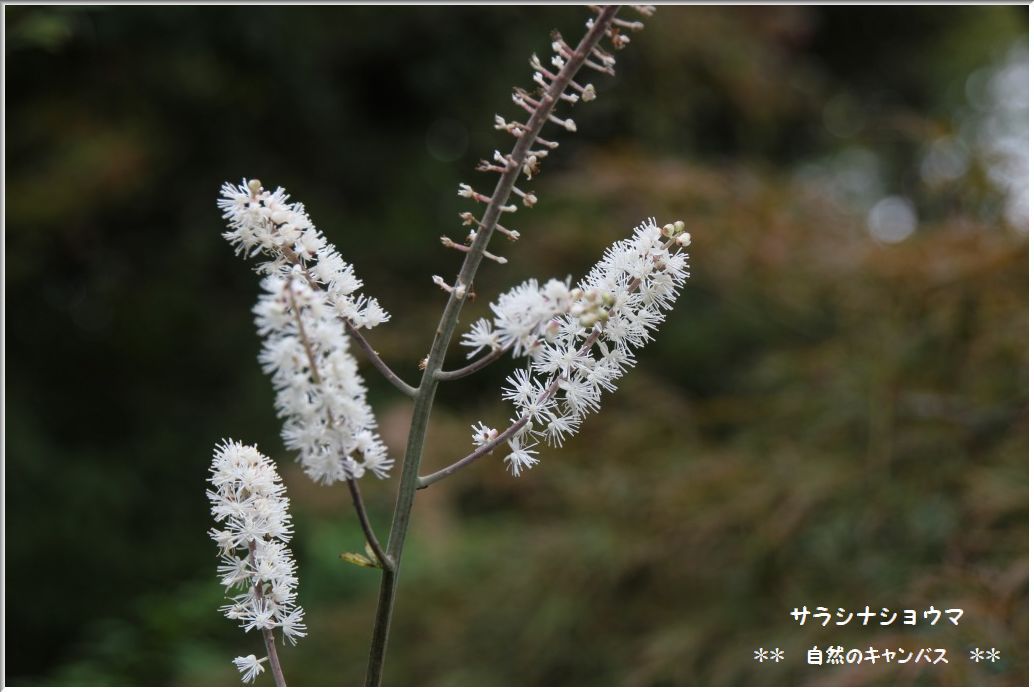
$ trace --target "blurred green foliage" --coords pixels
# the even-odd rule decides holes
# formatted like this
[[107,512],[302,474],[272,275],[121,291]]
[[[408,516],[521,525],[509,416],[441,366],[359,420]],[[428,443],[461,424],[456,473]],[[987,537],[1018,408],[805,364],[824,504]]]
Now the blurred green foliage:
[[[389,655],[387,682],[397,684],[1027,684],[1027,236],[1007,223],[993,161],[976,155],[981,118],[993,117],[973,81],[1026,44],[1026,12],[1018,7],[808,7],[664,7],[620,57],[617,78],[594,80],[601,98],[575,112],[579,124],[534,182],[541,204],[517,216],[522,242],[497,248],[512,261],[483,269],[469,318],[485,312],[489,298],[525,276],[580,276],[608,245],[645,216],[684,218],[693,234],[693,277],[677,308],[635,370],[574,441],[516,480],[494,458],[418,496]],[[260,650],[260,642],[222,619],[203,483],[212,447],[224,435],[255,443],[281,462],[295,509],[301,589],[312,635],[283,655],[294,684],[355,684],[362,678],[378,575],[339,562],[338,553],[362,548],[344,488],[315,488],[283,453],[250,319],[256,277],[223,244],[215,201],[220,182],[248,176],[288,187],[395,317],[371,336],[383,356],[414,380],[442,304],[427,277],[450,272],[459,260],[436,243],[465,207],[453,192],[478,158],[508,143],[489,126],[494,112],[510,113],[508,86],[528,82],[527,54],[548,54],[548,29],[578,34],[584,13],[564,7],[20,7],[7,8],[6,252],[7,682],[11,684],[237,684],[230,657]],[[466,451],[470,422],[505,420],[497,389],[510,365],[498,364],[480,376],[441,390],[424,464],[434,469]],[[958,628],[799,628],[788,614],[797,605],[862,608],[961,607],[967,612]],[[803,652],[812,645],[948,647],[951,665],[807,667]],[[918,214],[916,231],[897,245],[876,242],[865,214],[885,194],[908,198]],[[409,408],[370,371],[371,395],[388,443],[401,457]],[[965,170],[932,182],[920,166],[933,141],[950,136],[971,144]],[[387,527],[395,480],[363,483],[377,526]],[[751,650],[778,645],[790,654],[780,666],[753,663]],[[998,665],[966,661],[972,645],[1004,651]]]

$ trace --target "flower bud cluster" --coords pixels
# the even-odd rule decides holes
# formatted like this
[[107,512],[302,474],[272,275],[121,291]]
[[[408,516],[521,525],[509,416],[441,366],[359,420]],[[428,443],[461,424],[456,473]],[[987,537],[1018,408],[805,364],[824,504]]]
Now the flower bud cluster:
[[263,188],[259,180],[251,180],[236,186],[225,182],[218,203],[228,227],[223,236],[241,256],[251,257],[261,253],[270,259],[258,268],[263,274],[290,273],[292,266],[301,266],[324,290],[324,300],[341,316],[360,328],[371,328],[387,321],[391,317],[381,307],[375,298],[369,298],[357,293],[363,284],[356,276],[353,268],[313,224],[301,203],[287,201],[290,197],[281,186],[272,191]]
[[[254,447],[231,441],[223,441],[215,449],[208,479],[215,489],[206,491],[217,526],[208,532],[219,547],[221,558],[218,575],[227,592],[237,592],[229,597],[230,603],[220,609],[228,619],[237,621],[245,631],[281,629],[283,638],[294,644],[297,638],[305,636],[304,610],[295,604],[298,579],[295,574],[295,561],[287,545],[292,533],[291,519],[286,491],[272,461]],[[261,662],[252,655],[233,659],[246,682],[251,682],[263,669]]]
[[[615,391],[617,380],[636,362],[632,350],[643,347],[652,337],[651,333],[662,323],[688,277],[687,256],[681,251],[690,241],[680,222],[659,228],[653,218],[637,227],[632,237],[613,244],[583,280],[554,305],[566,304],[566,309],[552,314],[544,309],[536,313],[543,321],[530,327],[524,322],[533,311],[525,309],[534,294],[524,285],[510,291],[493,306],[497,316],[493,324],[483,319],[465,337],[465,345],[510,348],[524,335],[536,335],[530,346],[526,336],[520,351],[529,356],[529,367],[517,369],[508,379],[502,395],[515,406],[514,424],[525,423],[507,441],[510,450],[505,459],[514,475],[538,463],[536,446],[541,440],[556,448],[575,432],[588,414],[598,410],[603,391]],[[495,437],[496,432],[480,423],[474,427],[475,447]],[[508,333],[506,325],[521,324],[519,332]],[[510,336],[510,345],[504,345],[503,334]]]
[[298,452],[298,459],[307,475],[315,481],[324,484],[360,477],[368,470],[381,478],[386,477],[393,463],[376,429],[376,420],[367,400],[367,390],[349,346],[343,323],[323,298],[321,289],[313,288],[296,267],[292,275],[273,274],[262,280],[263,293],[254,310],[257,329],[264,341],[259,359],[264,371],[271,375],[276,391],[275,405],[278,414],[284,421],[282,435],[287,448]]
[[[610,76],[614,75],[615,56],[597,45],[593,45],[586,54],[580,54],[566,42],[560,32],[554,31],[551,36],[552,59],[545,65],[535,53],[531,55],[532,81],[538,86],[533,93],[519,87],[514,87],[511,96],[512,102],[527,114],[527,122],[510,121],[497,113],[494,117],[494,129],[505,131],[519,140],[531,136],[531,124],[544,115],[546,120],[571,132],[577,132],[577,125],[571,117],[561,118],[553,112],[560,101],[570,104],[592,101],[598,94],[592,83],[579,84],[571,75],[562,74],[572,60],[580,67],[586,67]],[[559,144],[536,135],[519,161],[513,154],[505,156],[496,151],[492,161],[481,160],[475,170],[503,175],[518,169],[530,180],[540,172],[542,162]],[[610,20],[605,35],[617,50],[629,44],[629,38],[622,31],[643,29],[642,23],[625,21],[615,17]],[[458,189],[458,196],[488,205],[492,198],[472,188],[469,184],[461,183]],[[524,206],[532,207],[539,201],[536,193],[512,187],[512,193],[519,197]],[[475,235],[467,236],[467,246],[451,241],[443,244],[454,249],[468,252]],[[598,6],[589,6],[595,16],[587,21],[587,28],[591,31],[603,9]],[[653,7],[641,5],[632,7],[645,16],[653,14]],[[517,204],[504,204],[499,208],[504,212],[512,213],[518,210]],[[496,225],[512,241],[519,236],[519,232],[503,229]],[[460,216],[468,226],[470,213],[462,212]],[[521,148],[514,146],[514,153]]]

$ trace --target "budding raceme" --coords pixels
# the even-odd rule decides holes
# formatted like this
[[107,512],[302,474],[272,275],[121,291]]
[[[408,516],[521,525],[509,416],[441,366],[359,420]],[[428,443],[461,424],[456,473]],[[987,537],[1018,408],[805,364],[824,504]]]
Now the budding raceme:
[[[527,123],[510,121],[497,113],[494,117],[494,129],[505,131],[519,140],[512,154],[504,157],[497,150],[493,162],[482,160],[475,170],[506,176],[515,166],[530,180],[540,171],[542,162],[559,144],[536,135],[529,146],[520,147],[520,140],[531,136],[533,122],[540,122],[542,118],[571,132],[577,132],[577,125],[572,118],[559,116],[553,112],[560,101],[573,105],[594,100],[598,94],[592,83],[580,84],[574,80],[575,72],[585,67],[613,76],[616,61],[613,55],[595,44],[587,48],[588,53],[580,53],[569,45],[558,31],[551,33],[551,48],[554,53],[547,67],[535,53],[531,55],[532,80],[537,86],[534,94],[520,87],[514,87],[511,96],[512,102],[527,114]],[[622,30],[641,30],[643,26],[641,22],[629,22],[612,17],[605,33],[615,48],[622,48],[630,42]],[[459,196],[484,204],[491,203],[491,197],[476,190],[466,183],[461,183],[458,190]],[[534,193],[525,193],[514,187],[507,191],[520,197],[524,206],[531,207],[539,200]],[[586,26],[592,32],[596,21],[604,10],[598,6],[589,6],[595,16],[589,19]],[[452,241],[445,243],[446,247],[468,252],[473,241],[469,237],[467,247]],[[652,6],[635,6],[636,10],[647,16],[653,12]],[[517,205],[504,203],[500,211],[512,213],[517,211]],[[575,67],[564,73],[573,60]],[[517,151],[522,151],[519,162],[515,157]],[[505,233],[512,241],[516,234]],[[470,216],[468,211],[460,217]]]

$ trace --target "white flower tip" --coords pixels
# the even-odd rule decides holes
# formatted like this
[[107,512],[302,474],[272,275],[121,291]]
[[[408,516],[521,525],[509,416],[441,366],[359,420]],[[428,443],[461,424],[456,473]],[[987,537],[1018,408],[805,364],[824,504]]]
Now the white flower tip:
[[570,132],[576,132],[577,128],[575,122],[571,119],[566,119],[564,122],[564,127]]
[[237,656],[233,659],[233,663],[237,668],[242,677],[242,682],[251,684],[258,675],[264,671],[264,667],[260,664],[267,659],[265,658],[258,660],[255,655],[250,655],[246,657]]
[[687,232],[683,232],[677,237],[676,242],[682,247],[688,247],[691,243],[691,235]]
[[588,102],[594,100],[596,97],[596,92],[594,87],[592,83],[586,85],[582,92],[581,97],[584,102]]
[[247,184],[248,189],[254,194],[256,194],[262,189],[262,185],[260,180],[256,179],[250,179]]

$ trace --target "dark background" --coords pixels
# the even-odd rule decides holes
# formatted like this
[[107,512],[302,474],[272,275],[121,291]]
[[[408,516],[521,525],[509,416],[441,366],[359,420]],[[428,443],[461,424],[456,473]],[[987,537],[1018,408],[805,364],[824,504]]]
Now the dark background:
[[[582,276],[607,246],[647,216],[687,221],[694,277],[640,364],[573,441],[515,480],[495,456],[417,497],[385,678],[389,684],[1027,684],[1027,638],[1027,11],[1022,7],[978,7],[663,7],[619,57],[616,79],[590,74],[600,98],[575,109],[578,134],[548,130],[563,142],[533,184],[541,203],[516,215],[521,242],[492,241],[509,265],[484,265],[463,324],[486,311],[490,299],[524,277]],[[356,684],[362,679],[378,576],[336,558],[362,546],[344,487],[315,487],[284,452],[250,317],[257,278],[221,239],[216,199],[221,182],[256,176],[295,195],[394,317],[369,336],[388,362],[413,382],[444,300],[428,277],[457,271],[460,258],[437,242],[443,232],[460,239],[458,182],[490,187],[471,167],[511,140],[491,127],[494,112],[516,118],[508,87],[530,84],[529,53],[548,56],[551,27],[576,41],[587,13],[576,7],[151,7],[11,7],[6,9],[6,682],[10,684],[237,684],[231,657],[260,651],[260,639],[222,618],[204,487],[213,444],[225,436],[256,443],[280,463],[294,505],[300,587],[311,635],[282,654],[288,679],[295,684]],[[438,468],[468,450],[470,422],[505,422],[499,390],[511,362],[440,390],[423,468]],[[966,609],[959,627],[797,626],[788,614],[796,606],[865,607]],[[805,666],[808,647],[948,648],[949,665]],[[384,437],[400,459],[410,407],[364,365]],[[388,482],[362,481],[375,523],[385,533],[398,473]],[[779,664],[753,662],[753,650],[779,646],[789,657]],[[1001,650],[998,663],[968,661],[973,646]]]

